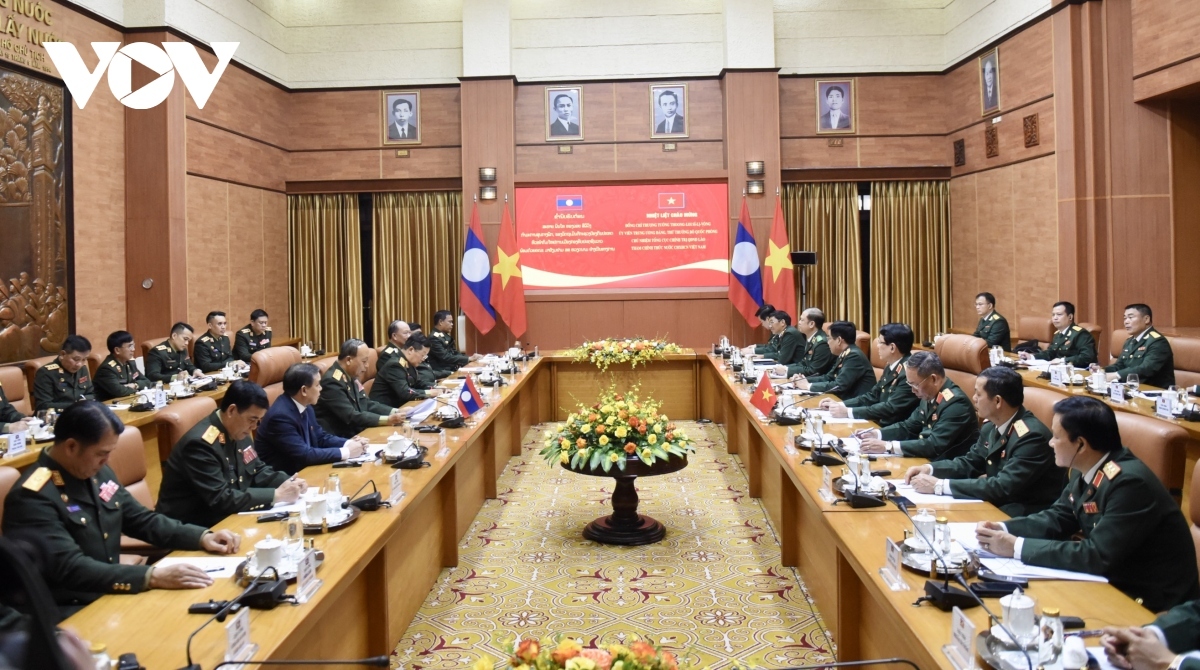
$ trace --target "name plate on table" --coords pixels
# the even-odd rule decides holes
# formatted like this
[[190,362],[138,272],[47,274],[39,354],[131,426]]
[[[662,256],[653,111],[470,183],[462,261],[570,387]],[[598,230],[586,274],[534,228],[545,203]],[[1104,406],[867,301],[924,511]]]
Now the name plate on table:
[[389,479],[390,491],[386,502],[393,506],[405,497],[405,493],[403,489],[403,470],[397,470],[390,474]]
[[889,538],[885,538],[886,544],[886,563],[884,567],[880,568],[879,573],[885,582],[892,591],[904,591],[911,589],[901,576],[901,552],[900,548],[894,541]]
[[227,644],[224,661],[248,661],[257,651],[259,647],[250,640],[249,608],[243,607],[226,625]]
[[322,580],[316,578],[316,550],[308,549],[297,564],[296,600],[300,603],[306,603],[323,584]]
[[1123,384],[1115,382],[1109,384],[1109,389],[1110,401],[1114,403],[1125,403],[1125,388]]
[[1173,410],[1173,404],[1169,392],[1162,392],[1156,399],[1155,407],[1157,417],[1169,420],[1174,419]]
[[27,451],[26,438],[26,432],[19,432],[0,436],[0,440],[6,441],[6,447],[5,452],[7,457],[16,456]]
[[950,642],[942,647],[943,652],[957,670],[975,670],[975,653],[974,646],[976,626],[967,618],[960,608],[954,606],[952,615],[951,638]]
[[828,466],[822,466],[822,486],[817,493],[828,503],[833,503],[836,499],[832,491],[832,473]]
[[1049,370],[1051,380],[1051,384],[1055,386],[1063,386],[1067,384],[1064,366],[1058,365],[1050,365]]

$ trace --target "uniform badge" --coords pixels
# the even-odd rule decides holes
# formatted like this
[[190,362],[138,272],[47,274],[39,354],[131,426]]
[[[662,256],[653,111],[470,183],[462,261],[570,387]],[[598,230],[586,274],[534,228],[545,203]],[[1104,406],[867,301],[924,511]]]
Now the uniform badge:
[[109,365],[115,369],[119,369],[120,367],[118,363],[114,360],[109,360]]
[[52,470],[51,473],[52,480],[55,485],[61,487],[65,485],[64,479],[60,472],[56,470]]
[[1075,499],[1074,494],[1069,494],[1069,500],[1072,504],[1073,503]]
[[1114,479],[1121,471],[1121,467],[1115,462],[1109,461],[1103,468],[1104,474],[1110,479]]
[[224,445],[226,441],[225,439],[225,435],[222,433],[218,436],[218,440],[221,445]]
[[1022,437],[1030,431],[1023,420],[1018,420],[1014,425],[1014,429],[1020,438]]
[[214,442],[221,433],[221,431],[215,426],[210,425],[202,435],[202,439],[209,444],[215,443]]
[[161,344],[155,347],[156,350],[164,351],[168,350],[168,348],[165,344]]
[[1152,330],[1149,334],[1150,337],[1156,339],[1160,338],[1162,336],[1157,332]]
[[59,365],[55,363],[51,363],[44,366],[46,370],[55,370],[59,369]]
[[1088,514],[1096,514],[1098,511],[1098,507],[1097,503],[1093,502],[1086,502],[1083,506],[1084,512]]
[[407,368],[408,366],[407,360],[403,358],[399,358],[397,362],[398,362],[399,366],[403,368]]
[[1147,346],[1143,346],[1141,347],[1140,347],[1136,350],[1139,352],[1145,351],[1146,347]]
[[1078,332],[1082,330],[1082,329],[1080,326],[1076,325],[1077,326],[1073,326],[1072,329],[1073,331]]
[[244,464],[248,464],[255,460],[257,456],[256,452],[253,446],[248,446],[242,453]]
[[1100,471],[1102,472],[1097,472],[1093,479],[1091,484],[1093,488],[1099,488],[1104,478],[1104,472]]
[[938,416],[935,412],[931,417],[931,421],[936,422],[937,420]]
[[1004,459],[1006,456],[1006,450],[1002,450],[1000,456],[1001,459]]
[[270,340],[266,338],[265,338],[260,341],[260,345],[264,346],[268,344],[269,344]]
[[109,480],[99,487],[99,497],[105,502],[109,502],[119,489],[119,485],[115,481]]
[[953,392],[949,389],[944,389],[941,394],[942,398],[947,401],[951,400],[953,397]]
[[332,376],[333,376],[335,380],[340,381],[344,381],[345,379],[344,375],[340,369],[335,369]]
[[51,476],[51,472],[48,468],[42,467],[38,467],[23,484],[23,488],[33,491],[40,491]]

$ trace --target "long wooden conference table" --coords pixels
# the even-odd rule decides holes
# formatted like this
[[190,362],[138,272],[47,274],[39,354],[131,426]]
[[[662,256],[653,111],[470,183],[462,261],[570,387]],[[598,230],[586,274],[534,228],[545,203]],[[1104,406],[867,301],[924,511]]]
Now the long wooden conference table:
[[[876,572],[884,563],[884,536],[899,540],[910,523],[894,506],[861,511],[828,504],[818,495],[822,470],[785,451],[785,428],[760,423],[744,392],[748,389],[729,380],[719,358],[689,353],[611,376],[561,356],[549,355],[530,362],[526,371],[504,386],[475,426],[446,431],[446,452],[439,456],[438,435],[423,435],[431,468],[403,471],[405,497],[393,508],[363,514],[358,522],[337,532],[312,536],[326,559],[316,574],[325,583],[307,603],[250,612],[251,634],[260,659],[352,658],[390,653],[444,568],[457,565],[457,547],[482,505],[497,495],[496,480],[511,457],[520,454],[521,440],[530,426],[552,420],[592,396],[612,379],[623,385],[640,381],[646,392],[671,396],[669,415],[677,419],[705,418],[726,424],[729,451],[740,456],[749,477],[750,495],[761,498],[781,541],[783,564],[798,567],[837,645],[841,661],[890,655],[910,658],[923,668],[951,668],[939,648],[949,639],[950,615],[926,605],[915,609],[910,603],[922,592],[923,576],[904,574],[913,591],[891,592]],[[86,639],[105,643],[112,654],[134,651],[147,669],[183,667],[187,636],[206,619],[186,612],[190,603],[236,597],[240,588],[224,579],[206,589],[105,596],[66,621]],[[1153,615],[1109,585],[1092,583],[1038,582],[1029,589],[1042,606],[1058,606],[1065,614],[1085,617],[1089,626],[1147,623]],[[300,476],[319,486],[331,472],[339,474],[346,495],[372,479],[387,497],[390,467],[369,463],[361,468],[333,469],[329,465],[306,468]],[[192,641],[192,658],[207,669],[223,660],[225,633],[220,625],[210,625]],[[242,534],[244,553],[268,534],[281,535],[279,523],[257,524],[254,516],[233,516],[216,525]],[[952,520],[971,521],[1005,518],[986,502],[943,506]],[[897,476],[920,459],[893,458],[883,462]],[[385,441],[392,428],[372,428],[362,433],[376,443]],[[978,608],[969,614],[978,627],[985,623],[984,614]]]

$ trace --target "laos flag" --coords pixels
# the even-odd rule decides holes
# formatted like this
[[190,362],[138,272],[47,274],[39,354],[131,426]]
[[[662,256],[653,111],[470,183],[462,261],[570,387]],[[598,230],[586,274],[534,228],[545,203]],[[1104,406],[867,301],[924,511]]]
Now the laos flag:
[[758,327],[761,323],[755,313],[763,305],[762,290],[762,281],[759,257],[745,198],[743,197],[731,263],[731,278],[729,282],[729,298],[751,327]]
[[464,417],[470,416],[479,410],[484,404],[481,396],[470,375],[467,375],[466,381],[459,392],[459,397],[457,404],[459,410]]
[[482,239],[481,226],[476,204],[473,210],[470,224],[467,230],[461,269],[460,294],[459,298],[461,309],[479,331],[485,335],[495,326],[495,312],[491,305],[491,289],[492,267],[491,260]]

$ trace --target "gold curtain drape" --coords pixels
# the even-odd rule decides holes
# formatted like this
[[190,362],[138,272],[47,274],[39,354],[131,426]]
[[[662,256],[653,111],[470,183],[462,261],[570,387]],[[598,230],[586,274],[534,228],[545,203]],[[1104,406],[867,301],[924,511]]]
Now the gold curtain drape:
[[[801,272],[807,272],[807,306],[820,307],[828,320],[850,320],[862,329],[862,277],[857,186],[854,182],[840,183],[815,183],[785,184],[782,191],[782,204],[792,250],[816,251],[818,265],[805,269],[797,268],[797,278]],[[792,312],[796,306],[788,306],[787,311]],[[792,314],[794,321],[799,315]]]
[[873,182],[871,189],[871,318],[875,328],[889,322],[902,322],[911,325],[918,342],[932,339],[934,334],[945,330],[950,322],[951,253],[950,246],[950,198],[948,181],[907,181],[903,182]]
[[335,351],[345,339],[363,337],[363,300],[360,229],[360,216],[357,196],[353,194],[288,196],[290,298],[293,334],[301,339],[327,351]]
[[432,327],[431,318],[435,311],[445,309],[458,315],[459,265],[464,251],[465,235],[462,218],[462,192],[373,193],[374,229],[373,233],[374,335],[376,344],[386,342],[389,323],[396,319],[422,322],[428,333]]

